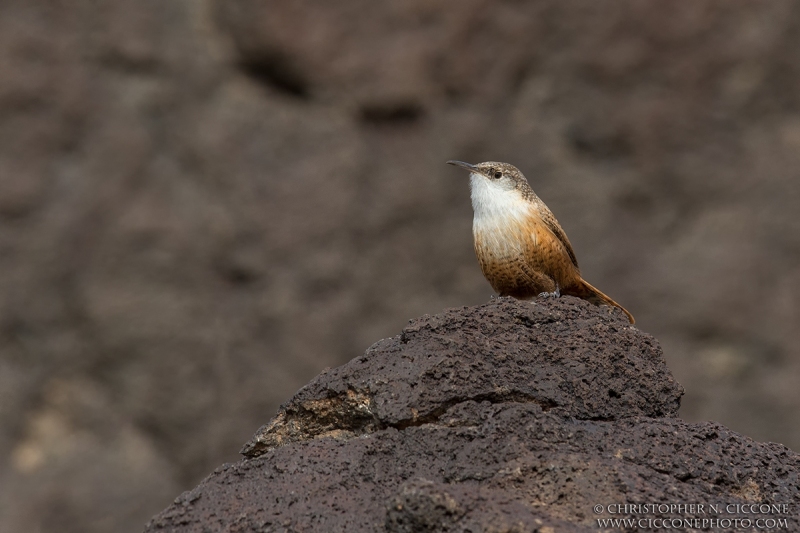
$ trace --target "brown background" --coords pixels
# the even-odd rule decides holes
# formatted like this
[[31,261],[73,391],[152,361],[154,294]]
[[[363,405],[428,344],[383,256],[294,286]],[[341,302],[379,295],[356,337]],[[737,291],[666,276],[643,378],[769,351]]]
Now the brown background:
[[568,231],[586,278],[625,305],[664,346],[667,362],[687,391],[681,413],[687,421],[713,419],[759,440],[774,440],[800,450],[800,343],[800,4],[792,2],[704,1],[685,2],[420,0],[386,4],[370,1],[144,0],[139,2],[3,0],[0,4],[0,532],[139,531],[148,518],[224,461],[236,460],[239,447],[294,391],[324,367],[341,364],[420,314],[484,302],[492,294],[472,255],[467,175],[443,163],[448,159],[509,161],[519,166]]

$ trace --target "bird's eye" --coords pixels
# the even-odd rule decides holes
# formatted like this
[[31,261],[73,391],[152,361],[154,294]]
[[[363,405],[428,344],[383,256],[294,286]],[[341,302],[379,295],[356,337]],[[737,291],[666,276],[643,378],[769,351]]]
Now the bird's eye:
[[493,173],[495,179],[500,179],[502,176],[503,175],[501,171],[497,170],[499,171],[495,171],[494,174]]

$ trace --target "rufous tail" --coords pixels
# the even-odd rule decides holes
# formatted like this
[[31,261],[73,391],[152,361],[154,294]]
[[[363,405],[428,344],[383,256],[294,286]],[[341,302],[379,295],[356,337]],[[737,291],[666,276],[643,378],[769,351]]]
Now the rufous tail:
[[596,305],[607,305],[616,307],[623,311],[629,320],[631,324],[635,324],[635,320],[631,313],[629,312],[623,307],[601,291],[582,279],[581,280],[581,284],[568,293],[570,294],[582,298]]

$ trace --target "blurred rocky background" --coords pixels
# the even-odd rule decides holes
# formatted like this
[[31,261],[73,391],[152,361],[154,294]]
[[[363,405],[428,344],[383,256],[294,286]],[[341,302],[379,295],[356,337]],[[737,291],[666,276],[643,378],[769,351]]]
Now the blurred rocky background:
[[643,329],[661,340],[669,366],[687,391],[680,415],[690,421],[713,419],[758,440],[772,440],[800,450],[800,302],[800,3],[729,0],[658,3],[635,1],[410,0],[401,3],[243,0],[3,0],[0,4],[0,532],[132,532],[221,463],[236,459],[239,448],[284,400],[319,371],[359,355],[374,341],[398,333],[410,317],[486,301],[492,293],[473,257],[468,183],[463,172],[443,164],[447,159],[508,161],[520,167],[570,235],[586,278],[630,309]]

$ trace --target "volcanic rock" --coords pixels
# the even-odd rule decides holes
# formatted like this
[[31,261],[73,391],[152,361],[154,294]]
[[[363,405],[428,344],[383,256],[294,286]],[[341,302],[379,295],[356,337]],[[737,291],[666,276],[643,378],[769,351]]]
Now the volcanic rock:
[[[620,311],[566,297],[523,302],[500,297],[478,307],[445,310],[442,314],[412,320],[400,335],[377,342],[363,355],[338,368],[325,371],[301,390],[243,447],[241,462],[224,465],[151,521],[146,531],[385,531],[396,532],[453,531],[597,531],[607,527],[597,521],[609,518],[697,520],[735,517],[710,515],[709,506],[758,503],[780,511],[800,506],[800,456],[779,444],[757,442],[714,423],[689,424],[676,417],[683,388],[673,379],[655,339],[630,325]],[[613,512],[623,505],[663,505],[654,512]],[[680,504],[703,505],[686,510],[667,507]],[[770,518],[795,520],[787,514]]]

